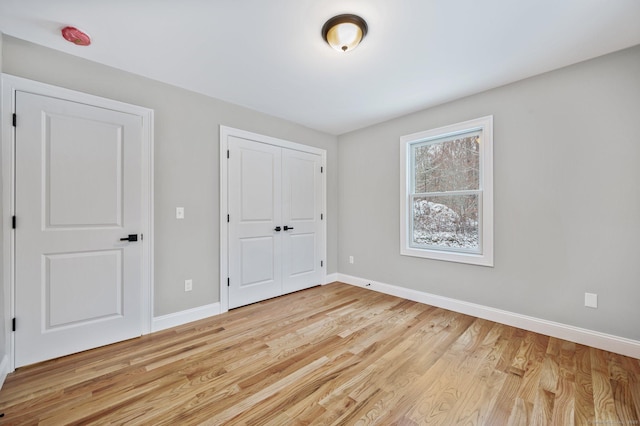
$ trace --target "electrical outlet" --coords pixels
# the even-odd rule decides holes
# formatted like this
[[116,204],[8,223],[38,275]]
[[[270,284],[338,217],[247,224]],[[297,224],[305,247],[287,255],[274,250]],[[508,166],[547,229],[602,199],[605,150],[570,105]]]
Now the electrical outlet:
[[598,301],[597,298],[597,294],[589,293],[585,293],[585,302],[584,302],[586,307],[595,308],[597,308]]
[[185,216],[184,207],[176,207],[176,219],[184,219]]
[[354,256],[349,256],[349,262],[350,264],[354,264]]
[[192,291],[193,284],[193,280],[191,279],[186,279],[184,283],[184,291],[187,292]]

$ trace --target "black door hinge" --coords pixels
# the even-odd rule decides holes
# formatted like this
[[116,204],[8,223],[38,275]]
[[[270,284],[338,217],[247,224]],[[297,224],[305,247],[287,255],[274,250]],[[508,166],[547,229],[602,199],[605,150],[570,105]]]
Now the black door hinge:
[[17,117],[16,113],[13,113],[12,119],[12,123],[13,127],[16,127],[17,125]]
[[230,278],[228,276],[227,282],[229,288],[230,285]]
[[12,228],[15,229],[16,229],[16,216],[14,216],[16,215],[12,216]]
[[321,261],[321,267],[323,267],[323,261]]
[[321,173],[323,173],[323,168],[321,165]]
[[321,220],[323,220],[323,215],[321,212]]
[[230,157],[230,152],[231,151],[227,150],[227,159],[231,158]]
[[12,320],[12,331],[14,331],[15,333],[16,329],[16,319],[15,316]]
[[227,221],[229,224],[230,220],[230,216],[228,213],[227,217]]

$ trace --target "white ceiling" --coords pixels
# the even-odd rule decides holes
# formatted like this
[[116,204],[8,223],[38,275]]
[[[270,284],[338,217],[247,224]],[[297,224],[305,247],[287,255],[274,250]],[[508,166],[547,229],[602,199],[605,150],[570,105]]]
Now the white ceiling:
[[[0,0],[0,32],[22,39],[254,109],[332,134],[340,134],[640,43],[640,0]],[[369,33],[357,50],[344,54],[333,50],[321,40],[321,27],[328,18],[341,13],[356,13],[368,21]],[[79,48],[60,37],[60,29],[67,25],[77,26],[92,35],[92,46]]]

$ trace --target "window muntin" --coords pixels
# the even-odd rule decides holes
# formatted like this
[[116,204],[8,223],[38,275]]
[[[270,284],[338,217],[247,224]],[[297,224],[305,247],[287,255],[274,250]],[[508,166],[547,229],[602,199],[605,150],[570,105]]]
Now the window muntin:
[[493,262],[492,129],[492,116],[401,137],[401,191],[401,254],[414,256],[492,266]]

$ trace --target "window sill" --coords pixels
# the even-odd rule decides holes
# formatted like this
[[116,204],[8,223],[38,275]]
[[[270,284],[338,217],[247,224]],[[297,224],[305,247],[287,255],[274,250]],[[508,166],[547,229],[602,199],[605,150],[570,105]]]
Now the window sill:
[[458,253],[435,250],[410,248],[401,248],[401,255],[406,256],[416,257],[453,262],[482,266],[493,267],[493,256],[486,253],[482,254],[468,253]]

